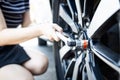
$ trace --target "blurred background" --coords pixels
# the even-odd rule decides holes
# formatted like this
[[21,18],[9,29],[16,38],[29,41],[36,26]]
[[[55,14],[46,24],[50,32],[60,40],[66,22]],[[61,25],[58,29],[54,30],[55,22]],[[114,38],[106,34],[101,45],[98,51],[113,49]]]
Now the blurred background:
[[35,23],[41,23],[52,22],[52,16],[50,6],[49,0],[30,0],[30,6],[31,18],[34,24]]

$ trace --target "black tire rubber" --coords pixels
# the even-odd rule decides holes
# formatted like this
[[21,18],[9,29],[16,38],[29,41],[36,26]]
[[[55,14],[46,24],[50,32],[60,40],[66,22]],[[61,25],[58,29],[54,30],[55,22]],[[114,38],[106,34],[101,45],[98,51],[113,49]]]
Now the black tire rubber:
[[[57,79],[60,80],[64,80],[64,78],[63,75],[64,77],[62,70],[62,66],[59,64],[61,63],[60,60],[60,56],[58,52],[59,52],[59,49],[58,42],[54,42],[53,46],[54,48],[53,47],[55,61],[55,66],[57,75]],[[58,23],[58,19],[59,9],[59,4],[60,0],[52,0],[52,11],[53,19],[53,23]]]

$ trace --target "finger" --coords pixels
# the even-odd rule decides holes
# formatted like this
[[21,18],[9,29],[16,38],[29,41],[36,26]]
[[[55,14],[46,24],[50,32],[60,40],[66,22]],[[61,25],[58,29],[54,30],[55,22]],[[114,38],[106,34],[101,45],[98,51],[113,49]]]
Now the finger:
[[48,39],[52,42],[55,40],[52,38]]
[[54,38],[52,36],[48,36],[48,38],[52,43],[54,40]]
[[55,30],[52,35],[55,41],[59,41],[60,40],[56,34]]
[[58,31],[61,32],[63,32],[63,29],[58,25],[57,24],[53,24],[53,28]]

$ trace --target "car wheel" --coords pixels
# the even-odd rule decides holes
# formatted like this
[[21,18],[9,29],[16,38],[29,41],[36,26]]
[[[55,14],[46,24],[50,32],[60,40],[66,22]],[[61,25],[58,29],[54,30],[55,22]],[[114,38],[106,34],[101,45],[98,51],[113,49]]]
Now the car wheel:
[[[55,63],[57,74],[58,80],[120,80],[120,38],[119,34],[120,30],[120,1],[118,0],[53,0],[53,9],[52,7],[53,15],[53,22],[58,24],[59,25],[63,28],[63,34],[58,35],[62,40],[58,42],[54,42],[54,47]],[[66,39],[61,38],[60,35],[64,38]]]

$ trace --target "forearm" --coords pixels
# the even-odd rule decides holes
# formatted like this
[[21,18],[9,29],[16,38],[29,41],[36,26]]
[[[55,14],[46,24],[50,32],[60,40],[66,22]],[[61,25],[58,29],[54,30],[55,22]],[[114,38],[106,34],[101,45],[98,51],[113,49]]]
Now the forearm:
[[27,27],[25,28],[11,28],[5,29],[0,31],[0,46],[6,45],[17,44],[28,40],[41,35],[43,34],[41,33],[40,29],[37,28],[39,27]]

